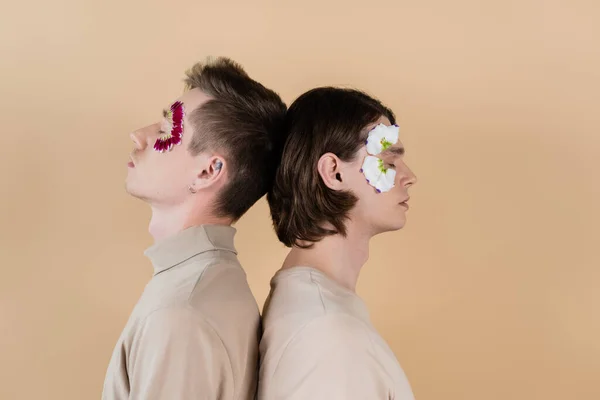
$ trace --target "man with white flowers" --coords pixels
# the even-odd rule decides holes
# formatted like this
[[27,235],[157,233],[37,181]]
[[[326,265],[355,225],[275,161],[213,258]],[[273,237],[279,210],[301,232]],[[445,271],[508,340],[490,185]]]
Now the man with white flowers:
[[413,395],[409,383],[393,352],[371,324],[365,303],[355,293],[359,272],[367,260],[370,239],[377,234],[400,229],[405,225],[409,199],[408,190],[417,180],[403,160],[404,148],[399,139],[399,131],[393,112],[374,98],[355,90],[326,87],[314,89],[302,95],[291,105],[286,116],[286,142],[274,185],[268,195],[274,227],[280,241],[292,249],[283,264],[271,281],[271,291],[263,311],[263,336],[260,346],[259,400],[369,400],[382,399],[413,400]]

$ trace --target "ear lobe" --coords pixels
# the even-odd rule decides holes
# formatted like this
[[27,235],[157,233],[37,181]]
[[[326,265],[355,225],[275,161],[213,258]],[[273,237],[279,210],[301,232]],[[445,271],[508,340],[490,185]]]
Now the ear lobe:
[[326,186],[333,190],[342,190],[342,179],[340,169],[340,165],[341,161],[335,154],[331,153],[326,153],[319,159],[317,167],[320,176]]

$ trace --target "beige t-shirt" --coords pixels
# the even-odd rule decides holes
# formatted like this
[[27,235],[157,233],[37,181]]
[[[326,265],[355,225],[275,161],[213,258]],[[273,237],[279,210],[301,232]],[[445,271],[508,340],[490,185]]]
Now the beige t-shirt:
[[258,307],[248,285],[245,273],[239,264],[233,244],[235,229],[229,226],[203,225],[185,230],[152,246],[145,254],[151,259],[155,273],[145,289],[116,345],[107,371],[102,398],[106,400],[128,399],[141,400],[190,400],[195,399],[218,400],[253,400],[256,393],[258,358],[258,343],[260,335],[260,319]]
[[260,345],[260,364],[258,400],[414,400],[409,383],[393,352],[373,327],[365,304],[355,293],[343,287],[316,269],[307,267],[295,267],[279,271],[271,281],[271,291],[263,312],[263,335]]

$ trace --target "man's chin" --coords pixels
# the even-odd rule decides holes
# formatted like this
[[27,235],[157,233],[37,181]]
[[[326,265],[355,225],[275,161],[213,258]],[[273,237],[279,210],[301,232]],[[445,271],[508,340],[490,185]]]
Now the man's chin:
[[385,227],[384,232],[391,232],[400,230],[404,228],[406,224],[406,220],[407,219],[404,218],[393,221],[389,221],[389,222]]
[[148,196],[144,195],[142,191],[137,188],[129,182],[126,181],[125,186],[125,191],[131,196],[138,199],[145,201],[147,201],[148,197]]

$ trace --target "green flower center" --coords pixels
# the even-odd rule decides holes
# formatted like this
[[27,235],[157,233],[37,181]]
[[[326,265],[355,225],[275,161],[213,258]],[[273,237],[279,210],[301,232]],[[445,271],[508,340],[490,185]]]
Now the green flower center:
[[381,140],[382,150],[384,151],[386,150],[394,144],[390,142],[384,138]]

